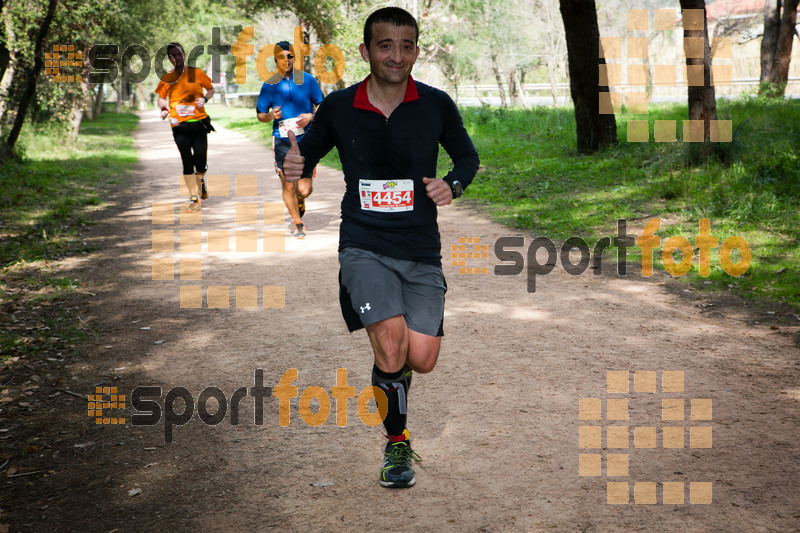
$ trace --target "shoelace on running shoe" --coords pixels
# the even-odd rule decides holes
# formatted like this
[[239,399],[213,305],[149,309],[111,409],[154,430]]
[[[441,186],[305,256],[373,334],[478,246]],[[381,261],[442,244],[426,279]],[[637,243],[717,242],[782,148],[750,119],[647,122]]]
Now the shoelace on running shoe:
[[413,451],[408,443],[404,444],[398,443],[390,447],[391,450],[388,455],[388,461],[393,467],[398,466],[405,466],[408,461],[412,461],[421,466],[422,458],[417,453]]

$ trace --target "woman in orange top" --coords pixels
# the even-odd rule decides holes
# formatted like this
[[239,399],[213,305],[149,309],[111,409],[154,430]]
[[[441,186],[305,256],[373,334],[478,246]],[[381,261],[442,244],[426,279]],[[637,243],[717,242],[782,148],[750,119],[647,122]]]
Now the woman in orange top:
[[[201,69],[185,66],[185,52],[179,43],[170,43],[167,47],[167,53],[170,61],[175,68],[171,72],[164,74],[155,91],[159,95],[158,104],[161,110],[160,115],[163,121],[169,116],[172,127],[173,137],[181,155],[184,179],[190,193],[190,207],[186,210],[192,212],[200,209],[201,199],[206,199],[208,195],[204,178],[207,168],[207,132],[214,131],[204,107],[206,102],[213,97],[215,91],[211,80]],[[202,88],[206,89],[205,95]]]

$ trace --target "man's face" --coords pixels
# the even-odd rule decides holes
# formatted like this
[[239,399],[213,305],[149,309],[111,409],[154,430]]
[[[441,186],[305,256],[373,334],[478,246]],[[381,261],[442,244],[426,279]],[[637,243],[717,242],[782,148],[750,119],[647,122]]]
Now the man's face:
[[168,58],[175,68],[180,68],[184,66],[184,56],[180,49],[176,47],[171,47],[168,53]]
[[369,62],[372,76],[388,83],[403,83],[410,74],[419,53],[419,49],[416,45],[414,28],[410,26],[397,26],[389,22],[381,22],[373,24],[373,39],[368,45],[362,44],[360,48],[363,59]]
[[276,60],[279,68],[284,71],[284,76],[291,76],[293,72],[294,66],[294,57],[290,51],[281,50],[281,54],[278,55]]

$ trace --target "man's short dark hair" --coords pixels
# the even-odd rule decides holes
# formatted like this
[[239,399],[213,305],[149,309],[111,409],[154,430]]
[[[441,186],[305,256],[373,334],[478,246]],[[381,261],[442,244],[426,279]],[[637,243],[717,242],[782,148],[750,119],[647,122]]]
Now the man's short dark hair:
[[415,45],[418,41],[419,33],[419,28],[416,20],[409,12],[397,7],[386,7],[378,10],[369,15],[365,23],[364,30],[364,43],[368,48],[373,36],[373,25],[382,22],[392,23],[396,26],[409,26],[415,29]]

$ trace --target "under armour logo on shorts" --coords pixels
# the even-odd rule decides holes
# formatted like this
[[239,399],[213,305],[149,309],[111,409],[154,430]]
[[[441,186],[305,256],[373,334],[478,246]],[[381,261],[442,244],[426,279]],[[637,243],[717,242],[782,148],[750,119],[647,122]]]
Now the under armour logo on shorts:
[[366,311],[371,310],[371,307],[369,302],[368,301],[365,305],[360,307],[361,313],[364,314],[365,312]]

